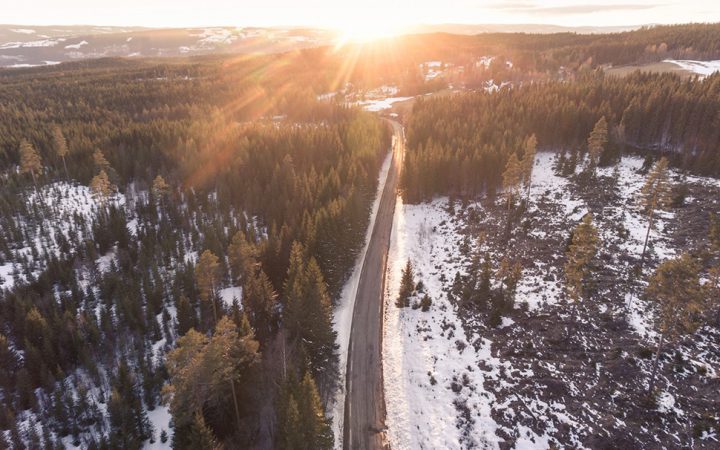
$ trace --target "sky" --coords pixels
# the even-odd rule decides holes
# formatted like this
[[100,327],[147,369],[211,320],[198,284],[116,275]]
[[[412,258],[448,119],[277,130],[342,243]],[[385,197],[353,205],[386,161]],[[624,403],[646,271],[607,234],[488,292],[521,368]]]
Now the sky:
[[720,0],[508,0],[166,0],[0,0],[0,24],[63,25],[77,24],[162,27],[303,25],[340,28],[360,26],[388,30],[421,24],[460,23],[488,24],[527,23],[572,26],[622,26],[659,23],[720,22]]

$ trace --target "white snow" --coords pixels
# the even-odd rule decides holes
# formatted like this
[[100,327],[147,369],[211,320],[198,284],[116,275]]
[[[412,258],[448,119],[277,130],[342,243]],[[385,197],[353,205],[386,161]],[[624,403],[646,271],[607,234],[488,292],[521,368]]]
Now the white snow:
[[[343,287],[340,298],[333,312],[333,327],[337,334],[339,361],[339,370],[338,379],[344,381],[347,367],[347,355],[352,322],[352,318],[359,279],[361,270],[376,218],[382,193],[384,189],[392,159],[392,151],[386,157],[380,170],[376,195],[372,208],[365,239],[365,246],[358,256],[352,274]],[[332,424],[335,440],[335,448],[339,450],[343,448],[342,444],[345,395],[345,384],[341,382],[330,406],[327,410],[328,416],[333,419]]]
[[720,60],[705,61],[683,60],[666,59],[662,62],[672,63],[684,69],[703,76],[707,76],[712,74],[715,72],[720,71]]
[[84,40],[80,42],[75,44],[66,45],[65,48],[66,49],[80,49],[82,46],[87,45],[88,45],[88,42]]
[[233,305],[233,300],[237,300],[239,304],[242,300],[242,287],[232,286],[219,290],[219,296],[222,301],[225,305],[229,307]]
[[[388,437],[392,449],[442,448],[446,449],[477,448],[497,448],[499,439],[495,433],[497,425],[490,414],[495,397],[483,388],[485,379],[494,375],[500,363],[490,352],[491,342],[474,336],[471,341],[466,340],[456,309],[444,293],[442,277],[451,281],[456,271],[462,270],[458,242],[448,224],[452,219],[445,210],[446,199],[438,199],[429,204],[405,205],[398,197],[388,258],[388,269],[386,284],[383,350],[383,369],[387,415]],[[432,301],[430,311],[423,313],[421,309],[399,308],[395,305],[402,270],[408,258],[412,261],[417,281],[422,281]],[[472,424],[464,421],[456,405],[467,405],[472,415]],[[494,368],[490,372],[484,372],[477,367],[481,361]],[[451,388],[453,383],[462,387],[457,394]],[[477,352],[472,344],[479,345]]]
[[[169,425],[172,417],[167,406],[157,405],[153,411],[147,411],[148,419],[152,425],[154,430],[154,438],[155,442],[151,444],[148,440],[143,447],[146,450],[163,450],[172,448],[172,438],[174,430]],[[164,429],[167,433],[168,438],[165,444],[160,441],[160,435]]]
[[357,105],[361,106],[366,111],[376,112],[391,108],[394,103],[405,101],[410,99],[413,97],[391,97],[382,99],[374,100],[367,100],[356,102],[356,106]]
[[20,28],[18,29],[10,29],[10,31],[20,34],[35,34],[36,32],[35,30],[31,29]]

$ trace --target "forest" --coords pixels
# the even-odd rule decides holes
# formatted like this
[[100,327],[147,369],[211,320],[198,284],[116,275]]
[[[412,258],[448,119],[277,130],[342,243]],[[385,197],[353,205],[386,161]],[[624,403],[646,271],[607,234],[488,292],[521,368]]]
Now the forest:
[[605,116],[609,131],[609,143],[600,156],[600,164],[608,164],[627,151],[650,151],[667,156],[675,166],[703,175],[720,176],[720,108],[715,100],[720,94],[720,76],[716,74],[703,79],[694,78],[687,80],[668,74],[635,74],[623,80],[595,72],[573,83],[559,82],[536,83],[513,89],[506,89],[494,94],[472,93],[416,101],[408,126],[408,148],[402,181],[406,199],[416,203],[438,194],[466,195],[471,196],[484,192],[493,193],[502,183],[502,174],[512,154],[522,160],[527,138],[535,134],[539,148],[567,151],[574,160],[587,151],[587,137],[599,119]]
[[[269,61],[229,69],[214,62],[194,65],[110,63],[72,64],[65,73],[23,75],[6,78],[0,89],[3,180],[0,208],[0,261],[15,282],[0,285],[0,381],[3,393],[0,405],[0,429],[9,430],[12,448],[63,448],[63,442],[90,448],[141,448],[144,443],[172,439],[174,448],[242,448],[255,445],[288,448],[331,448],[334,440],[323,410],[334,383],[337,363],[331,307],[362,243],[381,161],[389,148],[389,131],[379,118],[355,109],[297,98]],[[148,416],[162,405],[169,405],[174,429],[154,430]],[[229,299],[219,294],[226,287],[243,294]],[[266,117],[290,111],[280,122]],[[74,201],[80,208],[66,211]]]

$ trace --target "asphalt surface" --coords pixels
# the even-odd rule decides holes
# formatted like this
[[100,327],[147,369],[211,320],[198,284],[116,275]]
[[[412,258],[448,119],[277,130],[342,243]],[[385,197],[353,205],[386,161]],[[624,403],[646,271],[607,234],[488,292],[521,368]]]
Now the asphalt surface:
[[394,131],[394,140],[393,157],[376,216],[374,226],[361,271],[353,314],[347,361],[346,392],[343,444],[345,450],[368,449],[384,449],[388,448],[385,436],[385,408],[382,367],[383,296],[387,257],[390,242],[399,176],[404,150],[404,131],[399,123],[390,121]]

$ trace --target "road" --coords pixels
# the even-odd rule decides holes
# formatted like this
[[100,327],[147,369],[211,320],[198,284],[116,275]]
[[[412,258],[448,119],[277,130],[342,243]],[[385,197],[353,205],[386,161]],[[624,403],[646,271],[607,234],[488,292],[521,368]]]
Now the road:
[[380,201],[371,236],[362,266],[354,307],[348,351],[346,383],[346,391],[343,444],[345,450],[383,449],[387,448],[385,436],[385,407],[382,368],[383,297],[387,258],[393,221],[397,189],[404,151],[404,130],[398,122],[390,121],[394,132],[393,155],[386,182]]

